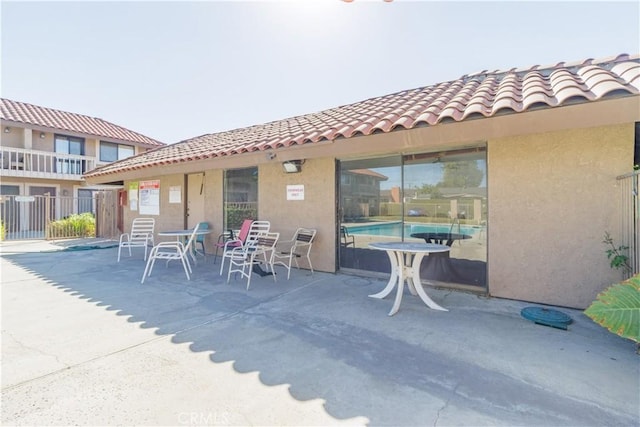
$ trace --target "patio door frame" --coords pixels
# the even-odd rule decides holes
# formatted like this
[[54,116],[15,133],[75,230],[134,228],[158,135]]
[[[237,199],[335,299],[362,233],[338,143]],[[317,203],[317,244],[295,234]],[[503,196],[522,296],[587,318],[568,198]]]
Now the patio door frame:
[[[467,240],[454,242],[451,259],[457,265],[443,276],[423,264],[427,280],[439,280],[438,284],[483,293],[487,292],[488,252],[486,229],[488,225],[487,206],[488,177],[486,158],[487,144],[478,144],[477,146],[438,152],[424,152],[401,155],[351,159],[338,159],[336,165],[336,226],[336,269],[376,275],[390,273],[389,261],[377,251],[369,253],[368,242],[373,241],[380,235],[379,240],[418,241],[408,235],[415,233],[413,228],[429,231],[430,227],[443,226],[445,232],[463,231]],[[367,175],[381,179],[380,183],[388,182],[386,191],[378,188],[380,204],[372,206],[374,186],[365,179]],[[363,230],[364,235],[355,235],[354,244],[342,244],[341,228],[346,223],[353,231]],[[345,188],[353,188],[353,198],[350,206],[345,206]],[[367,232],[369,225],[376,228],[371,222],[390,227],[393,231],[374,230]],[[413,215],[409,208],[413,206],[429,208],[430,199],[434,207]],[[357,181],[343,180],[344,163]],[[469,182],[469,187],[460,192],[454,187],[458,181]],[[431,174],[437,171],[433,165],[442,165],[441,176]],[[484,255],[476,250],[475,244],[484,245]],[[445,181],[451,184],[439,188],[434,185]],[[478,171],[482,171],[482,181],[478,184]],[[397,170],[393,158],[399,159]],[[424,181],[421,174],[424,168]],[[365,188],[360,195],[360,188]],[[411,231],[406,231],[410,224]]]

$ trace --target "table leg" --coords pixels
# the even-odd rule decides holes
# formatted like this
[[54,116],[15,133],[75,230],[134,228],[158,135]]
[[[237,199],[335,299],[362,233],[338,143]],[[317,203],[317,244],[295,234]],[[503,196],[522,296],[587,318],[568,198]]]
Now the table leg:
[[401,257],[399,261],[394,251],[386,251],[389,257],[391,266],[391,276],[388,283],[383,290],[375,294],[369,295],[369,297],[381,299],[389,295],[398,281],[399,272],[398,265],[401,265]]
[[[399,310],[403,294],[404,288],[405,274],[404,268],[401,266],[399,270],[397,285],[396,296],[391,310],[388,314],[388,316],[393,316]],[[402,259],[402,255],[398,253],[400,262]]]
[[421,253],[415,256],[412,265],[412,275],[413,283],[417,292],[419,296],[426,305],[433,309],[443,311],[449,311],[442,307],[433,301],[425,292],[420,279],[420,265],[425,254]]
[[192,260],[193,258],[194,264],[195,265],[197,265],[197,261],[195,249],[193,247],[189,250]]
[[413,272],[412,267],[415,254],[411,253],[405,253],[405,257],[403,267],[404,273],[404,277],[407,283],[407,287],[412,295],[417,295],[416,289],[413,282]]

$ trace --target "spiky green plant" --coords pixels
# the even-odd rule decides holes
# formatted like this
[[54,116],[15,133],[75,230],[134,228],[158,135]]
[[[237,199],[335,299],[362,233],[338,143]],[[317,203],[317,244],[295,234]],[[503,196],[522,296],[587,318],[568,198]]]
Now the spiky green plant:
[[48,235],[55,238],[72,237],[95,237],[95,217],[90,213],[85,213],[81,214],[75,214],[63,219],[51,222],[48,226],[49,230]]
[[626,252],[629,248],[627,246],[623,245],[616,246],[613,239],[608,232],[605,232],[603,243],[604,243],[609,247],[605,252],[610,262],[610,267],[616,269],[622,269],[626,275],[630,275],[632,271],[631,266],[629,262],[629,258],[626,254]]
[[595,300],[584,312],[587,316],[600,325],[612,332],[624,338],[640,343],[640,273],[624,281],[612,285],[598,295]]

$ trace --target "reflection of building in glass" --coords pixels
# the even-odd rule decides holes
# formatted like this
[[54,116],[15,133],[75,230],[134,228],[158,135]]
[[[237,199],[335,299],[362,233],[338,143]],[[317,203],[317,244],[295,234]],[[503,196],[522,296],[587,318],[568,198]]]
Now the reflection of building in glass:
[[353,169],[351,170],[343,170],[341,174],[341,180],[340,189],[343,202],[342,206],[343,210],[342,214],[344,222],[355,221],[361,217],[375,216],[380,214],[381,193],[380,186],[381,181],[387,181],[387,177],[372,170],[366,169]]
[[486,187],[466,188],[452,188],[438,187],[438,196],[434,197],[432,193],[423,193],[415,189],[405,189],[403,198],[400,187],[394,187],[389,190],[381,190],[381,203],[404,203],[406,216],[413,217],[457,218],[471,220],[475,223],[479,223],[486,217],[486,197],[487,191]]

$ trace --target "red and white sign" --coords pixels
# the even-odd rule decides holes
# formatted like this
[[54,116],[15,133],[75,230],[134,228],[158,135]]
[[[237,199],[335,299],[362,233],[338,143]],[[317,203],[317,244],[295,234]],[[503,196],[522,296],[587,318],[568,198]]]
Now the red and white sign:
[[287,200],[304,200],[304,185],[287,185],[286,189],[287,193]]

